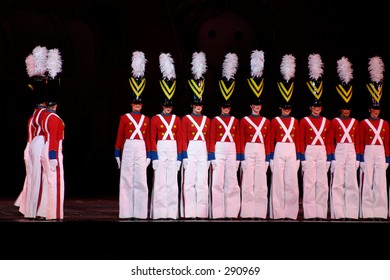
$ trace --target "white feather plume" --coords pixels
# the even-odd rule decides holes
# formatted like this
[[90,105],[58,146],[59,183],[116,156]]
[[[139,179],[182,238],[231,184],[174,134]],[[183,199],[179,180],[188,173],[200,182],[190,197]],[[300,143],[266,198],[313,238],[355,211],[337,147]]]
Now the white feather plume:
[[251,54],[251,59],[250,63],[251,69],[251,75],[252,77],[261,78],[263,74],[264,68],[264,63],[265,61],[264,56],[264,52],[261,50],[253,50]]
[[204,52],[194,52],[192,56],[192,63],[191,61],[192,66],[191,71],[192,69],[192,74],[194,75],[194,79],[197,80],[201,78],[203,78],[203,74],[207,71],[206,57]]
[[222,76],[228,80],[228,81],[235,78],[234,77],[236,73],[238,65],[238,56],[234,53],[227,53],[224,60],[222,70]]
[[176,75],[175,70],[173,58],[172,58],[170,53],[161,53],[159,57],[160,69],[164,79],[171,80],[172,80],[176,79]]
[[371,81],[374,82],[378,83],[382,81],[383,81],[384,74],[383,76],[384,69],[384,64],[381,58],[382,57],[376,56],[369,58],[369,70]]
[[308,61],[309,75],[310,79],[315,80],[317,80],[322,77],[324,71],[323,68],[323,63],[320,55],[318,54],[310,54],[308,57]]
[[147,61],[145,58],[145,54],[141,51],[134,51],[132,54],[132,60],[131,64],[132,70],[132,75],[137,78],[142,78],[144,77],[145,69],[145,65]]
[[35,61],[35,75],[45,75],[45,74],[47,70],[47,59],[48,51],[46,47],[38,46],[34,48],[32,53],[34,57]]
[[27,73],[29,77],[32,77],[36,75],[36,70],[35,59],[33,55],[31,54],[26,57],[25,61]]
[[295,70],[296,66],[295,62],[295,58],[294,56],[290,54],[287,54],[283,56],[282,61],[280,67],[281,73],[283,77],[286,82],[289,82],[291,78],[295,77]]
[[49,76],[54,79],[57,75],[59,73],[62,71],[62,61],[61,56],[59,50],[55,48],[56,49],[51,49],[48,51],[47,62],[47,71]]
[[347,58],[343,56],[342,58],[337,61],[337,71],[340,79],[343,83],[348,84],[353,78],[353,71],[351,62]]

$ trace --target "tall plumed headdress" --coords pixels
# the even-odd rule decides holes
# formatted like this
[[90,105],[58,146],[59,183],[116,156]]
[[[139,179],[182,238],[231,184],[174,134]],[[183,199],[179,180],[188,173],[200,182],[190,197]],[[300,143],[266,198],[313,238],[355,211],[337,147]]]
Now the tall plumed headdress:
[[253,50],[251,54],[250,64],[251,70],[251,78],[248,78],[247,81],[251,90],[254,95],[251,99],[250,97],[251,103],[251,104],[255,104],[260,105],[261,101],[260,97],[263,91],[264,87],[264,80],[263,75],[265,58],[264,60],[264,52],[261,50]]
[[318,54],[310,54],[308,57],[309,80],[307,83],[306,83],[308,87],[310,92],[313,96],[314,97],[310,103],[311,106],[321,106],[321,97],[323,93],[323,85],[322,76],[324,72],[323,67],[323,63],[320,55]]
[[230,52],[225,55],[225,58],[222,67],[222,79],[219,80],[219,86],[222,96],[222,100],[220,103],[221,106],[226,107],[230,107],[231,105],[231,98],[235,88],[235,75],[237,71],[238,63],[238,56],[234,53],[230,53]]
[[336,86],[336,88],[337,92],[342,99],[341,101],[341,105],[340,109],[351,109],[350,104],[353,92],[353,88],[351,84],[350,84],[353,78],[353,70],[351,62],[345,57],[343,57],[337,61],[337,72],[341,83]]
[[296,65],[296,60],[294,56],[290,54],[286,54],[282,57],[282,61],[280,66],[280,70],[283,80],[282,82],[277,82],[279,92],[283,98],[281,104],[279,105],[283,108],[291,108],[291,104],[290,100],[292,96],[294,88],[294,83],[293,78],[295,77]]
[[203,96],[205,85],[205,81],[203,76],[207,69],[206,58],[205,53],[203,52],[194,52],[192,56],[192,63],[191,61],[192,66],[191,71],[192,69],[193,78],[189,80],[188,81],[190,87],[194,95],[191,104],[194,105],[202,105],[203,103]]
[[172,58],[170,53],[161,53],[159,57],[159,63],[161,72],[163,76],[163,80],[160,80],[160,85],[162,89],[163,94],[162,101],[162,105],[165,106],[171,106],[173,105],[172,98],[175,92],[176,88],[176,76],[173,58]]
[[132,53],[131,66],[131,76],[129,79],[130,86],[132,91],[131,96],[131,103],[142,103],[142,94],[145,88],[146,83],[145,74],[145,66],[147,61],[145,57],[145,54],[141,51],[135,51]]
[[55,105],[57,102],[60,84],[60,80],[57,75],[62,72],[62,60],[60,52],[57,48],[49,49],[49,50],[44,46],[36,46],[31,53],[26,57],[25,61],[27,73],[30,79],[28,85],[34,94],[37,104],[45,102],[49,106]]
[[380,56],[374,56],[369,59],[369,66],[368,68],[371,82],[366,84],[366,86],[370,94],[371,101],[370,106],[371,108],[378,109],[380,108],[380,101],[382,97],[383,88],[383,84],[384,74],[383,76],[384,68],[384,64]]

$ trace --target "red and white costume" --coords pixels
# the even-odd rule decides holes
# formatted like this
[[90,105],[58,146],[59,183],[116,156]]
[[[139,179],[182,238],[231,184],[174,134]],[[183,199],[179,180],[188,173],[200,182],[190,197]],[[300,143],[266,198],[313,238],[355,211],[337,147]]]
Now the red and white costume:
[[181,141],[181,121],[179,117],[173,114],[157,114],[151,120],[151,149],[153,164],[156,168],[154,171],[154,179],[151,200],[151,218],[156,219],[166,218],[175,219],[179,218],[179,195],[178,174],[178,170],[177,166],[180,166],[182,148]]
[[271,150],[271,161],[270,165],[272,173],[271,189],[270,196],[270,217],[274,219],[282,219],[286,218],[293,219],[297,219],[299,208],[299,189],[298,180],[299,158],[298,154],[299,150],[299,127],[298,120],[290,116],[279,116],[271,120],[271,132],[270,136]]
[[[42,126],[45,137],[45,143],[42,156],[43,170],[43,183],[46,187],[43,188],[41,203],[42,207],[40,206],[38,210],[38,216],[46,217],[47,220],[54,219],[59,220],[64,218],[64,195],[65,191],[64,176],[63,159],[62,146],[64,138],[64,133],[65,125],[63,121],[53,110],[47,109],[42,120]],[[53,161],[56,162],[56,166],[53,165]]]
[[27,144],[24,153],[24,157],[26,169],[26,175],[23,189],[19,196],[15,202],[15,206],[20,206],[19,211],[27,218],[36,218],[40,199],[39,195],[42,187],[42,169],[41,158],[44,145],[45,144],[44,135],[41,125],[45,110],[45,106],[37,106],[28,121],[28,127]]
[[389,147],[389,125],[387,121],[379,118],[368,118],[361,121],[359,128],[359,140],[360,145],[359,150],[362,154],[361,162],[364,162],[364,165],[361,176],[362,192],[361,202],[362,218],[387,218],[388,212],[387,184],[386,175],[386,163],[388,163],[390,154]]
[[359,209],[359,191],[357,178],[358,158],[357,160],[358,148],[357,144],[358,138],[359,122],[353,118],[340,117],[332,119],[328,137],[331,155],[334,155],[334,161],[332,157],[331,176],[331,182],[330,186],[331,190],[330,203],[331,218],[338,219],[348,218],[351,219],[358,219]]
[[327,136],[330,125],[330,121],[324,117],[311,115],[300,120],[299,127],[300,135],[299,139],[300,143],[300,149],[302,152],[303,157],[301,160],[303,175],[303,206],[304,218],[307,219],[317,218],[326,219],[328,210],[328,191],[327,158],[329,147],[327,144]]
[[207,116],[192,113],[184,116],[182,119],[182,129],[183,163],[184,173],[182,177],[181,210],[181,216],[185,218],[207,218],[209,210],[208,170],[209,165],[208,160],[209,131],[210,125],[210,120]]
[[238,218],[240,209],[240,189],[237,176],[237,167],[239,164],[239,151],[240,147],[239,128],[239,120],[233,116],[227,115],[223,115],[213,118],[211,122],[210,143],[210,154],[215,155],[215,159],[211,158],[212,168],[212,176],[210,181],[211,189],[211,216],[213,219],[222,218]]
[[269,159],[267,160],[270,154],[270,121],[264,117],[259,115],[250,115],[240,119],[240,150],[243,155],[241,163],[241,169],[242,173],[241,180],[241,209],[240,216],[243,218],[260,218],[265,219],[267,214],[268,201],[267,171]]
[[148,195],[147,172],[147,154],[149,150],[150,142],[150,119],[146,116],[137,112],[133,112],[122,115],[120,119],[115,147],[116,151],[119,151],[121,155],[120,182],[119,199],[119,218],[129,218],[148,219]]

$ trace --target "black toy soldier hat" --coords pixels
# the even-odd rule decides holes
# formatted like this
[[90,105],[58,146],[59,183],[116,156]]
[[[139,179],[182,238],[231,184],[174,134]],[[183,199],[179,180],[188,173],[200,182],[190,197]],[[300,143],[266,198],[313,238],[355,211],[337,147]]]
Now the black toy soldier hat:
[[130,99],[131,103],[140,104],[143,102],[142,99],[142,94],[145,88],[146,83],[145,74],[145,66],[147,61],[145,57],[145,54],[141,51],[135,51],[132,53],[131,68],[132,68],[131,73],[132,74],[129,80],[130,85],[131,89],[131,97]]
[[381,106],[380,101],[382,97],[383,89],[383,82],[384,74],[383,76],[384,68],[384,64],[381,57],[377,56],[376,56],[369,58],[369,68],[368,68],[370,76],[370,82],[366,84],[366,86],[370,95],[370,108],[375,109],[380,109]]
[[351,109],[351,101],[353,93],[353,87],[351,84],[351,82],[353,78],[353,71],[351,62],[345,57],[343,57],[337,61],[337,70],[341,83],[336,86],[336,90],[340,98],[339,107],[339,109]]
[[264,65],[265,60],[264,57],[264,51],[260,50],[253,50],[251,54],[250,66],[251,68],[251,77],[247,79],[248,84],[251,91],[251,97],[249,98],[251,106],[252,105],[260,105],[262,104],[261,95],[263,93],[264,85],[264,77],[263,79]]
[[36,104],[40,104],[45,102],[47,106],[51,106],[57,104],[60,87],[60,79],[58,75],[62,70],[62,59],[59,50],[55,48],[49,50],[44,46],[36,46],[31,53],[26,57],[25,61],[28,77],[29,75],[29,82],[28,86],[33,92]]
[[310,93],[313,96],[310,98],[309,105],[312,106],[322,106],[321,98],[323,93],[323,85],[322,76],[324,71],[323,68],[323,63],[320,55],[318,54],[310,54],[308,57],[309,79],[306,83]]
[[225,54],[225,58],[222,67],[222,77],[219,81],[219,86],[221,94],[220,102],[219,103],[221,107],[231,107],[232,95],[234,91],[236,83],[234,78],[237,71],[238,63],[238,56],[234,53],[229,53]]
[[163,76],[163,80],[160,80],[160,84],[162,91],[162,96],[161,105],[164,106],[173,106],[173,98],[176,88],[176,76],[173,58],[172,58],[170,53],[161,53],[159,57],[160,69]]
[[291,98],[293,94],[294,88],[294,83],[293,79],[295,76],[296,64],[296,60],[294,56],[290,54],[287,54],[282,57],[282,61],[280,67],[281,74],[283,78],[283,81],[277,83],[279,92],[281,96],[281,101],[279,102],[280,108],[290,109],[292,107],[291,104]]
[[203,105],[203,97],[205,86],[205,81],[203,76],[207,69],[206,58],[205,53],[203,52],[194,52],[192,56],[192,63],[191,61],[192,66],[191,70],[193,75],[193,78],[189,80],[188,81],[190,88],[193,94],[191,102],[191,105]]

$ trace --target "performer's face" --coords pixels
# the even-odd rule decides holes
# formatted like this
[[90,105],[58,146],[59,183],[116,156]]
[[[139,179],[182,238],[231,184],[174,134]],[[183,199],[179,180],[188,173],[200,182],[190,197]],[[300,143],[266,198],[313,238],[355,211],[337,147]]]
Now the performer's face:
[[226,115],[229,114],[229,113],[231,109],[231,107],[221,107],[221,113]]
[[193,112],[196,114],[201,114],[203,107],[203,105],[193,105]]
[[135,112],[140,112],[142,108],[142,103],[132,103],[132,111]]
[[370,111],[370,117],[375,119],[379,117],[380,111],[380,109],[376,109],[372,108],[368,111]]
[[173,107],[171,106],[163,106],[163,113],[166,114],[170,114],[172,111]]

